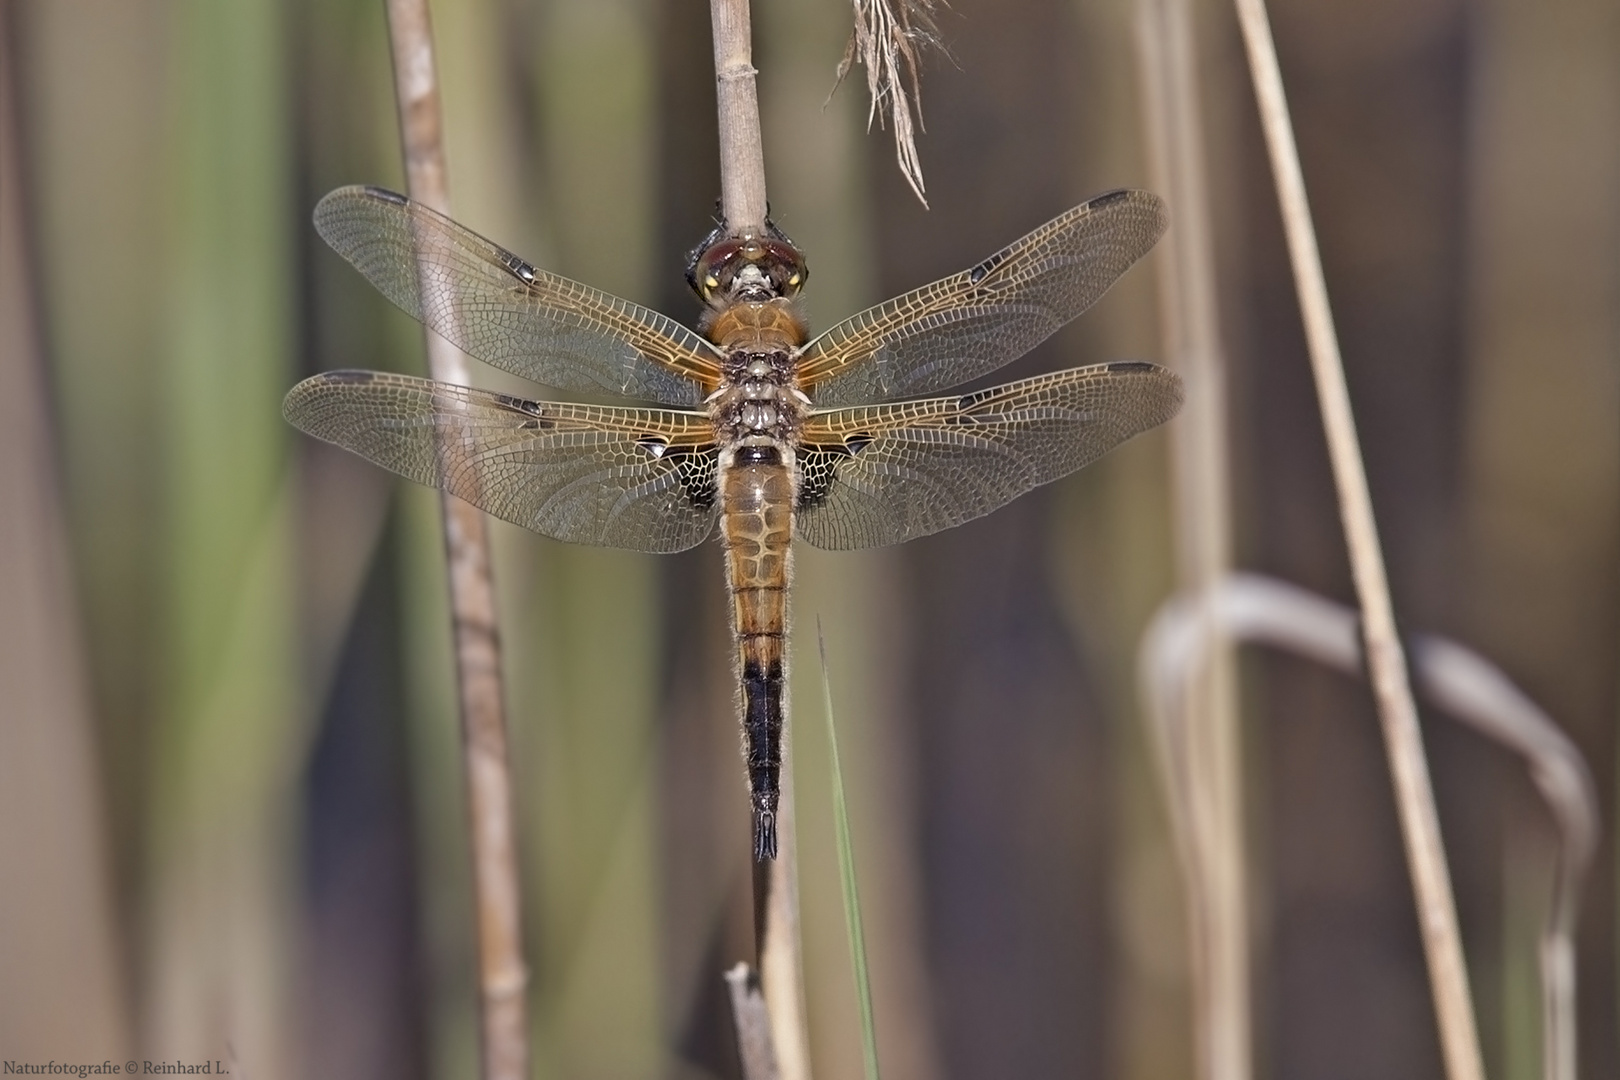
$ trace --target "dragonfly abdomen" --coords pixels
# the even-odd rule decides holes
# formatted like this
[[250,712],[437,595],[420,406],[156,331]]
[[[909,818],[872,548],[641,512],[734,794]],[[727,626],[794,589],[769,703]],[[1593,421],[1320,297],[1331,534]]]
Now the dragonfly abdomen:
[[777,851],[776,818],[780,788],[784,711],[786,607],[791,568],[791,544],[794,497],[791,451],[772,441],[740,445],[721,458],[721,532],[726,555],[728,587],[732,598],[732,627],[735,639],[745,755],[753,810],[753,845],[755,859],[774,858]]

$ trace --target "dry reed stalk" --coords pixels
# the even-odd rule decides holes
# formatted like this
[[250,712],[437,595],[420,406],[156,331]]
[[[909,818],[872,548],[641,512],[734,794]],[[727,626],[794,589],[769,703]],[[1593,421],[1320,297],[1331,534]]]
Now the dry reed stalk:
[[[1138,0],[1137,39],[1153,184],[1171,207],[1173,223],[1158,261],[1164,353],[1187,383],[1187,407],[1171,431],[1179,589],[1202,597],[1230,571],[1232,548],[1224,364],[1216,302],[1215,275],[1192,18],[1188,0]],[[1198,1070],[1204,1080],[1246,1080],[1252,1073],[1249,949],[1242,797],[1242,740],[1238,718],[1234,653],[1209,612],[1204,613],[1212,644],[1197,675],[1197,689],[1185,697],[1187,736],[1196,743],[1187,756],[1187,802],[1170,804],[1187,812],[1176,821],[1187,886]]]
[[745,1080],[779,1080],[772,1039],[769,1013],[755,972],[747,964],[739,963],[725,973],[737,1037],[740,1062]]
[[1302,174],[1264,0],[1235,0],[1279,200],[1359,605],[1370,681],[1384,734],[1436,1011],[1448,1080],[1483,1080],[1483,1067],[1452,890],[1417,714],[1395,625],[1387,579]]
[[[779,848],[777,858],[754,863],[754,920],[759,978],[769,1016],[776,1063],[781,1080],[808,1080],[810,1074],[808,1027],[800,933],[791,743],[788,710],[784,701],[784,740],[778,815]],[[717,93],[723,219],[732,234],[763,229],[767,203],[755,68],[752,64],[749,0],[710,0]]]
[[756,76],[751,57],[751,16],[748,0],[711,0],[711,14],[717,94],[722,216],[732,233],[763,230],[767,210],[762,135],[760,124]]
[[0,1039],[10,1056],[45,1058],[67,1046],[107,1047],[120,1060],[132,1044],[122,949],[110,883],[104,788],[97,764],[95,723],[73,579],[53,405],[32,246],[39,226],[30,219],[18,96],[20,44],[14,35],[14,12],[0,3],[0,500],[9,518],[0,531],[0,687],[4,687],[5,722],[0,724],[0,863],[11,869],[5,919],[0,921],[0,1000],[7,1002],[0,1020]]
[[[445,493],[442,499],[459,704],[462,728],[478,926],[482,1077],[486,1080],[529,1080],[529,1055],[526,990],[528,974],[522,951],[520,881],[516,856],[497,617],[485,515],[469,503]],[[386,0],[408,194],[414,200],[445,214],[450,211],[443,139],[443,115],[438,88],[431,27],[426,0]],[[461,353],[436,334],[424,331],[430,371],[435,380],[465,385],[469,375]]]
[[[793,774],[793,755],[788,739],[784,738],[777,823],[779,844],[777,858],[754,863],[755,927],[759,980],[767,1008],[775,1060],[779,1080],[811,1080],[807,1003],[803,966],[797,867],[797,842]],[[783,702],[784,732],[789,722],[787,702]]]
[[1494,665],[1460,646],[1440,638],[1422,637],[1410,642],[1416,671],[1427,697],[1524,759],[1531,779],[1541,794],[1558,829],[1560,842],[1555,857],[1547,914],[1538,945],[1542,1006],[1543,1080],[1577,1080],[1577,995],[1575,934],[1580,893],[1601,837],[1600,812],[1595,787],[1583,756],[1562,730]]

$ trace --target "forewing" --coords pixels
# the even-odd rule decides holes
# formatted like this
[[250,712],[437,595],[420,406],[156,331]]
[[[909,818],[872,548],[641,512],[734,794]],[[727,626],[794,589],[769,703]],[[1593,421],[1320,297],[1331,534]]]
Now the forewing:
[[719,379],[718,354],[706,340],[667,317],[614,296],[536,268],[510,252],[433,211],[385,189],[357,186],[331,191],[316,207],[314,219],[318,233],[389,299],[466,352],[497,367],[554,388],[576,391],[607,391],[629,397],[685,406],[697,405]]
[[894,544],[949,528],[993,511],[1028,490],[1069,474],[1126,440],[1173,417],[1182,403],[1182,381],[1170,371],[1147,363],[1117,363],[1053,373],[964,395],[814,413],[804,427],[798,454],[800,487],[797,528],[799,537],[821,548],[852,549]]
[[800,383],[820,407],[847,405],[943,390],[995,370],[1022,355],[1093,304],[1135,262],[1151,248],[1167,226],[1163,203],[1150,193],[1125,190],[1102,195],[1062,215],[970,269],[864,311],[825,332],[804,348],[796,368]]
[[717,457],[711,424],[703,414],[665,410],[601,407],[534,401],[411,377],[363,371],[340,371],[309,378],[290,390],[283,404],[285,418],[307,433],[340,446],[405,477],[450,492],[503,519],[563,541],[651,552],[677,552],[702,542],[710,532],[716,516],[715,481]]

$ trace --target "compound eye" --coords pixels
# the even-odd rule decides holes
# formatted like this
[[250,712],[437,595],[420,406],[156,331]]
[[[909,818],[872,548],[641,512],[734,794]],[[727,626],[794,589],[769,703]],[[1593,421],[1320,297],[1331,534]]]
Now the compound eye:
[[728,267],[735,262],[739,254],[740,244],[735,240],[724,240],[714,245],[702,255],[697,264],[698,278],[706,294],[721,288],[723,283],[729,278]]
[[794,246],[780,240],[771,240],[766,242],[766,256],[772,269],[772,277],[782,291],[790,294],[799,290],[806,278],[806,271],[802,257]]

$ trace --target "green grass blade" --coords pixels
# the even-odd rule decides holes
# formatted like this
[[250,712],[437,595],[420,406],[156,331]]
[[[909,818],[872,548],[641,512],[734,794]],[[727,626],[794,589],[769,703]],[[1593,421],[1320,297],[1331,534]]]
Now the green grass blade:
[[823,681],[826,727],[829,739],[832,797],[839,869],[862,1032],[863,1055],[866,1080],[880,1080],[871,989],[865,949],[852,840],[838,749],[825,642],[818,617],[817,629]]

